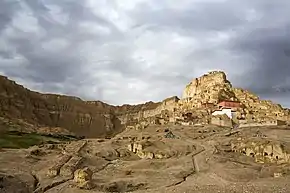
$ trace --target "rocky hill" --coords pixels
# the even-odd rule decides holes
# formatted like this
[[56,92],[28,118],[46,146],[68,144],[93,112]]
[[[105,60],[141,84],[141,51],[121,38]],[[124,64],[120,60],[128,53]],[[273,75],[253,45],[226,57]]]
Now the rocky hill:
[[236,101],[241,104],[241,108],[237,109],[239,118],[244,118],[247,120],[260,121],[270,119],[277,119],[287,121],[289,121],[289,110],[285,109],[280,105],[268,100],[261,100],[258,96],[254,94],[249,91],[239,88],[234,88],[227,78],[225,73],[220,71],[214,71],[195,79],[187,85],[183,93],[182,99],[186,103],[196,107],[202,106],[202,104],[209,103],[217,104],[217,103],[225,100],[228,101]]
[[149,102],[138,105],[129,105],[115,106],[104,103],[100,101],[84,101],[76,97],[48,94],[43,94],[31,91],[1,75],[0,78],[0,131],[8,127],[19,128],[23,130],[49,132],[55,132],[72,133],[79,136],[92,137],[103,137],[112,136],[124,130],[125,127],[132,126],[144,127],[149,124],[166,124],[170,122],[187,124],[189,121],[195,124],[209,124],[212,111],[216,109],[218,103],[225,100],[230,101],[236,101],[240,103],[241,107],[237,109],[237,118],[249,121],[281,120],[290,122],[289,110],[282,107],[270,101],[260,100],[258,96],[248,91],[238,88],[234,88],[227,78],[225,73],[220,71],[214,71],[197,78],[193,79],[185,88],[181,99],[175,96],[166,99],[159,103]]
[[232,91],[232,87],[231,83],[227,80],[226,75],[224,72],[210,72],[210,73],[194,79],[187,85],[183,92],[182,98],[187,98],[191,100],[196,103],[217,103],[221,100],[236,100],[236,98],[234,92]]
[[263,122],[279,120],[290,123],[290,116],[289,109],[284,108],[280,105],[267,100],[262,100],[256,95],[246,90],[240,88],[236,88],[232,86],[225,73],[220,71],[214,71],[197,78],[193,79],[184,89],[181,100],[177,97],[172,97],[150,106],[153,108],[140,108],[139,111],[132,114],[126,114],[126,121],[134,119],[141,125],[141,128],[149,124],[166,124],[170,122],[177,124],[209,124],[212,118],[212,112],[218,109],[217,103],[224,101],[233,101],[239,103],[241,107],[234,109],[237,110],[235,120],[237,123],[242,120],[245,122],[254,122],[258,123]]
[[171,99],[176,100],[174,97],[170,98],[158,103],[148,102],[144,104],[134,105],[130,105],[126,104],[121,106],[113,106],[100,101],[84,101],[77,97],[51,94],[43,94],[29,90],[11,80],[4,76],[0,76],[0,131],[9,129],[28,132],[34,131],[44,133],[53,132],[69,134],[74,134],[78,136],[91,137],[105,137],[112,136],[124,130],[126,124],[137,124],[141,119],[156,116],[160,114],[162,110],[170,108],[164,104],[168,104]]

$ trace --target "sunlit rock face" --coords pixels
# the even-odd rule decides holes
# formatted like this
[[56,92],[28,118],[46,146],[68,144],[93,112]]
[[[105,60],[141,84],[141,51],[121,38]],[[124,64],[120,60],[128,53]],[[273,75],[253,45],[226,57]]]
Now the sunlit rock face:
[[221,71],[214,71],[197,78],[193,79],[186,87],[183,92],[182,99],[191,99],[198,102],[205,103],[217,103],[221,100],[226,99],[236,100],[236,99],[232,90],[232,86],[230,82],[228,81],[225,73]]

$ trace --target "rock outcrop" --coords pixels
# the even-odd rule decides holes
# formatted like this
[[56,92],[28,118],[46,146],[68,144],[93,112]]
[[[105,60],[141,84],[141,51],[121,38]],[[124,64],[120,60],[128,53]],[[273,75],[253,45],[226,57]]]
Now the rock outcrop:
[[182,99],[185,99],[194,100],[195,103],[217,103],[221,100],[228,99],[232,100],[236,100],[234,92],[231,90],[232,86],[230,82],[227,80],[226,75],[224,72],[218,71],[214,71],[193,80],[187,85],[183,92]]
[[75,182],[77,187],[82,189],[86,189],[89,190],[93,188],[92,177],[93,173],[88,167],[84,167],[86,168],[76,170],[74,173],[74,182]]

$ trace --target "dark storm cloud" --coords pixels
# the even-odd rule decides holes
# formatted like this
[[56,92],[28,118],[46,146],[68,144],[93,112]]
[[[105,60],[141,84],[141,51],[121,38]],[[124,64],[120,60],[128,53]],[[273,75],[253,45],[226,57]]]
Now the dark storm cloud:
[[[276,88],[282,87],[283,88],[290,88],[289,76],[290,68],[290,57],[287,53],[290,48],[290,38],[289,40],[290,33],[289,29],[285,28],[280,28],[278,29],[259,29],[248,35],[251,36],[244,39],[239,39],[235,44],[236,49],[246,53],[250,56],[255,58],[255,64],[253,64],[253,70],[249,73],[247,78],[251,78],[250,79],[253,84],[253,87],[256,87],[255,90],[262,90],[258,92],[270,92],[266,89]],[[271,90],[275,91],[274,89]],[[263,36],[260,35],[263,34]]]
[[225,70],[234,85],[244,87],[283,104],[290,106],[287,102],[288,89],[290,84],[289,74],[290,70],[290,63],[289,32],[290,20],[287,16],[290,9],[290,2],[286,0],[271,1],[267,0],[233,0],[229,1],[217,0],[185,0],[180,2],[169,0],[155,1],[151,0],[121,1],[96,1],[90,0],[80,1],[74,0],[28,1],[5,0],[0,2],[0,72],[14,79],[19,80],[21,84],[40,91],[62,93],[72,95],[77,95],[86,99],[103,100],[114,104],[143,102],[150,100],[159,100],[172,95],[180,95],[185,85],[193,78],[211,70]]
[[9,0],[3,0],[1,1],[0,2],[0,30],[2,30],[11,20],[16,11],[19,9],[19,3],[18,5],[17,1]]
[[256,5],[257,9],[259,9],[263,17],[256,25],[249,26],[249,28],[244,29],[232,42],[230,48],[236,53],[240,53],[245,55],[245,59],[252,63],[252,69],[243,77],[248,81],[243,84],[243,86],[248,87],[257,93],[263,95],[287,94],[290,95],[290,78],[289,74],[290,70],[290,57],[289,53],[290,49],[290,19],[284,17],[290,8],[290,2],[283,1],[279,1],[276,3],[263,3],[261,0],[260,4]]

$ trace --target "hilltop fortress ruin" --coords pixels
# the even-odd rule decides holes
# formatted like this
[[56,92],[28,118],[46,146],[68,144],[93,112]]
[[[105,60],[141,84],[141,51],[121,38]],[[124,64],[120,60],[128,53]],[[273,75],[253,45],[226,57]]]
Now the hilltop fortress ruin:
[[[120,117],[123,123],[138,122],[156,123],[165,124],[171,122],[171,123],[188,125],[201,124],[203,125],[212,123],[224,126],[232,126],[232,124],[237,124],[241,126],[253,126],[285,124],[289,123],[290,111],[284,108],[280,105],[267,100],[262,100],[254,94],[244,89],[233,87],[229,80],[227,80],[226,74],[221,71],[214,71],[197,78],[193,79],[184,89],[181,99],[175,96],[164,100],[155,107],[151,109],[144,109],[135,114],[128,114]],[[232,120],[227,120],[228,118]]]

